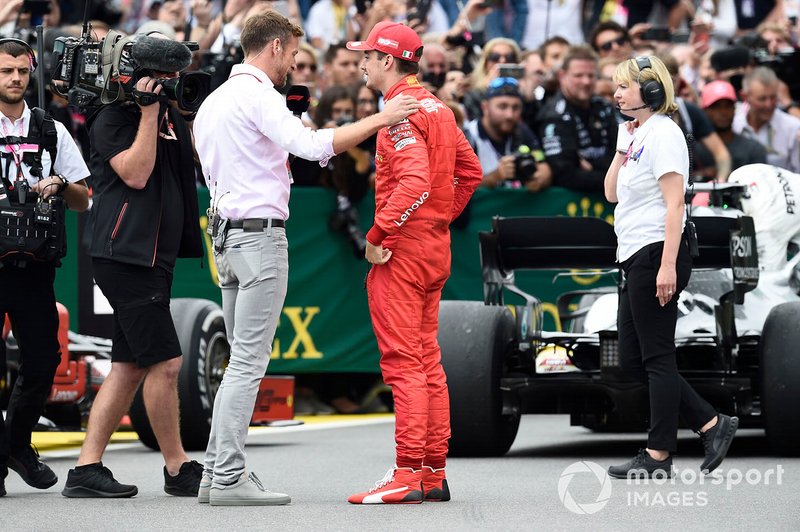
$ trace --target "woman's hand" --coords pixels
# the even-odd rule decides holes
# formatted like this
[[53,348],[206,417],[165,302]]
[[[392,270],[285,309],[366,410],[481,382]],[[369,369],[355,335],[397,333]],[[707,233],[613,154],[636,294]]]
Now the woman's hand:
[[656,296],[658,299],[661,306],[665,306],[675,295],[677,278],[676,273],[676,269],[674,265],[668,265],[662,264],[658,272],[656,280]]

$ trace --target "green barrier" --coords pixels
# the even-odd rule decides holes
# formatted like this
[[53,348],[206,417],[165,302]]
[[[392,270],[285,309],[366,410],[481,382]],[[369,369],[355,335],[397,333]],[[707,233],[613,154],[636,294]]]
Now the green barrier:
[[[292,191],[287,232],[289,241],[290,269],[288,293],[274,344],[270,369],[271,373],[377,372],[379,357],[370,321],[364,284],[369,264],[356,258],[345,236],[328,228],[328,219],[335,205],[334,192],[325,189],[297,188]],[[560,188],[553,188],[537,195],[518,190],[478,190],[472,199],[469,223],[466,229],[452,229],[452,274],[443,291],[443,299],[482,300],[483,293],[477,232],[490,230],[492,216],[585,216],[602,217],[611,221],[613,210],[600,195],[584,195]],[[517,272],[517,284],[545,302],[547,328],[558,328],[555,297],[566,290],[607,284],[611,281],[598,276],[582,277],[573,276],[553,283],[553,272]],[[181,259],[178,264],[174,278],[173,297],[194,297],[220,301],[220,293],[216,283],[216,269],[212,263]],[[70,239],[70,252],[57,277],[57,295],[70,309],[77,308],[75,241]],[[374,203],[371,195],[359,205],[362,228],[370,228]],[[201,214],[208,204],[208,191],[200,190]],[[505,301],[510,304],[522,304],[510,294]],[[76,234],[73,215],[69,227],[71,236]],[[199,222],[205,230],[207,220],[203,216]],[[205,231],[207,254],[211,246]]]

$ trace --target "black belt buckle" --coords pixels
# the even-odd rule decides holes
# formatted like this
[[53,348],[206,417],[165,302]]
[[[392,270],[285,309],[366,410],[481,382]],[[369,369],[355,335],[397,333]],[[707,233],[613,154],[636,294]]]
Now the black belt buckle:
[[244,232],[260,232],[264,229],[265,220],[254,218],[250,218],[242,220],[242,228]]

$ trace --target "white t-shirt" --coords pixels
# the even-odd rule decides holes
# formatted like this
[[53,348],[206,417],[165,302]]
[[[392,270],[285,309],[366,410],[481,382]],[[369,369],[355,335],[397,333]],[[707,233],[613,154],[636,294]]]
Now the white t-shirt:
[[[56,160],[53,166],[53,173],[63,175],[69,182],[73,183],[88,178],[90,174],[79,148],[66,128],[61,122],[55,119],[55,125],[57,137],[57,149]],[[32,117],[32,112],[26,103],[20,118],[13,122],[0,112],[0,137],[17,136],[24,137],[28,134]],[[15,160],[22,157],[28,151],[38,151],[38,146],[22,144],[24,145],[6,145],[1,147],[0,151],[16,154]],[[42,150],[42,176],[47,178],[51,165],[50,153],[46,150]],[[38,182],[38,178],[31,175],[29,166],[23,163],[21,167],[23,175],[31,186]],[[16,177],[14,166],[12,162],[9,169],[9,180],[13,182]]]
[[624,262],[644,246],[665,240],[666,205],[657,180],[669,172],[675,172],[683,176],[685,190],[688,183],[689,161],[686,140],[680,127],[668,116],[656,114],[635,130],[632,141],[627,150],[626,161],[618,172],[617,191],[618,204],[615,209],[615,230],[618,240],[617,258],[619,262]]
[[537,49],[548,37],[561,36],[572,44],[584,43],[585,39],[581,24],[582,0],[562,0],[558,2],[553,2],[549,0],[528,0],[529,8],[524,35],[521,43],[525,49]]

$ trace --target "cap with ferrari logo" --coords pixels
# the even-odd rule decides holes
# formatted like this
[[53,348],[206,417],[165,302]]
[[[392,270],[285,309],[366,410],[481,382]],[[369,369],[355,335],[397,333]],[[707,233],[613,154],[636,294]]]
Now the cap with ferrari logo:
[[376,50],[397,58],[417,63],[422,55],[423,46],[419,36],[413,29],[403,24],[384,21],[375,25],[365,41],[353,41],[347,42],[346,47],[351,50],[364,51]]

